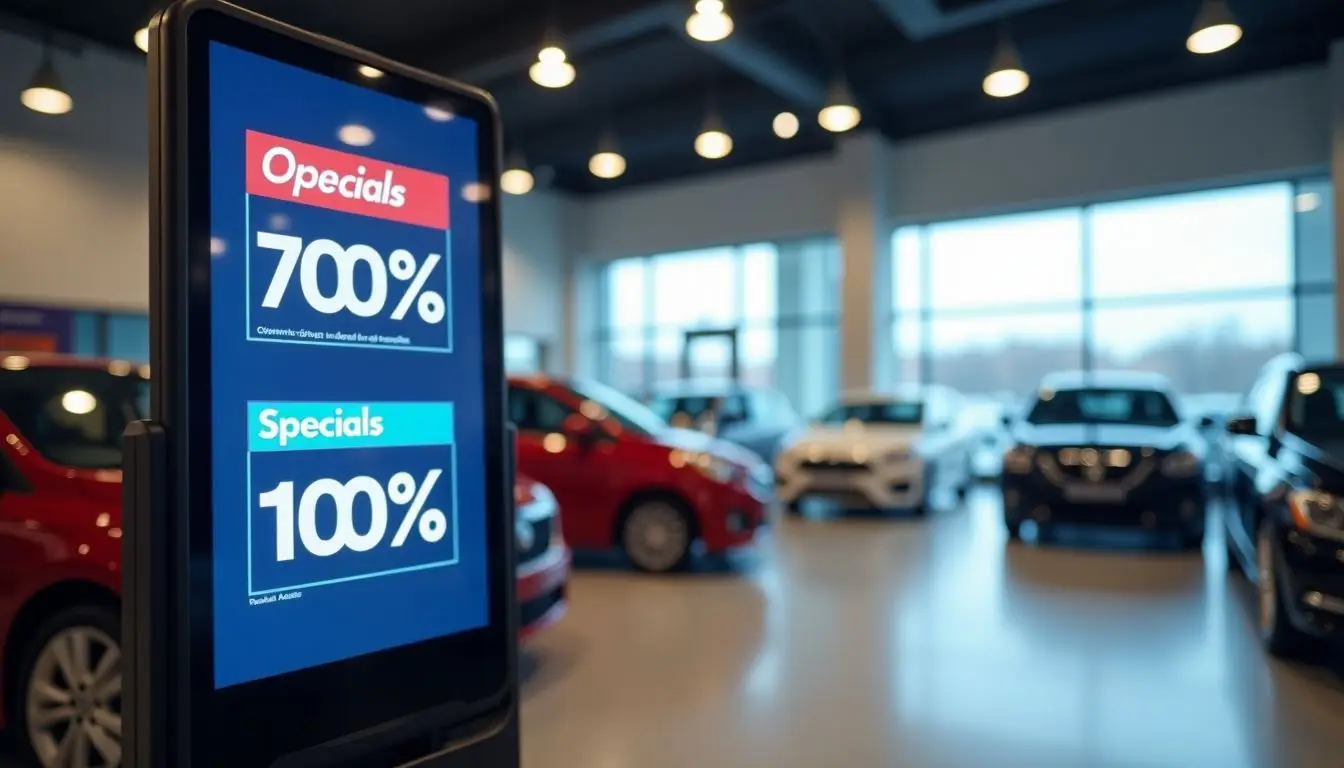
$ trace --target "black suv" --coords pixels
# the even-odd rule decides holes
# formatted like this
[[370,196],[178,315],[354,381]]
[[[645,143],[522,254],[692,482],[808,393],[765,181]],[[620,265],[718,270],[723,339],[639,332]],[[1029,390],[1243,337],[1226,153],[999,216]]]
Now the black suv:
[[1111,527],[1129,527],[1178,533],[1183,546],[1196,550],[1202,545],[1205,528],[1205,501],[1201,464],[1205,445],[1193,425],[1179,418],[1166,379],[1153,373],[1096,371],[1052,374],[1044,379],[1025,418],[1009,424],[1014,445],[1005,453],[1002,486],[1004,517],[1010,538],[1018,538],[1023,521],[1033,520],[1039,528],[1056,524],[1087,524]]
[[1344,641],[1344,364],[1308,365],[1299,356],[1289,353],[1268,362],[1246,398],[1241,414],[1227,421],[1229,465],[1227,481],[1231,507],[1225,516],[1230,566],[1239,566],[1258,587],[1258,626],[1263,644],[1272,655],[1292,656],[1304,649],[1310,639]]

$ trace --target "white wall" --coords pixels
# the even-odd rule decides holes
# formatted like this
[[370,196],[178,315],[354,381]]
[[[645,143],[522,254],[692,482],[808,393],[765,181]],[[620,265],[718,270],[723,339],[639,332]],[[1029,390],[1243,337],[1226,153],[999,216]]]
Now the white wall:
[[[145,311],[148,305],[147,93],[145,66],[138,57],[89,48],[77,59],[58,53],[57,71],[76,102],[72,113],[57,117],[40,115],[23,107],[17,99],[39,61],[40,49],[27,40],[0,33],[0,300]],[[539,336],[558,346],[561,341],[564,241],[561,225],[567,203],[559,196],[535,193],[524,198],[507,198],[504,209],[506,322],[509,330]]]
[[[887,212],[892,223],[939,219],[1203,185],[1211,185],[1325,170],[1330,158],[1330,120],[1326,68],[1306,67],[1035,116],[895,144],[888,149]],[[840,185],[851,184],[827,156],[598,197],[584,206],[573,256],[590,263],[625,256],[816,234],[835,230]]]

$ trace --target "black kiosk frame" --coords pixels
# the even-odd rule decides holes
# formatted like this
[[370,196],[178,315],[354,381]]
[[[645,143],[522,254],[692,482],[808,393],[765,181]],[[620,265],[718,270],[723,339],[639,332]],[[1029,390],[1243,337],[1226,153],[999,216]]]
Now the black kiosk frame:
[[[512,535],[512,437],[505,425],[499,210],[493,198],[473,207],[479,212],[484,435],[484,452],[489,622],[479,628],[223,688],[215,687],[212,543],[211,365],[210,44],[219,42],[325,76],[470,118],[480,126],[477,154],[480,180],[499,179],[501,141],[496,106],[486,93],[291,27],[215,0],[176,1],[153,20],[149,55],[151,172],[151,420],[133,423],[126,433],[125,490],[123,763],[132,768],[302,768],[308,766],[458,766],[516,768],[519,761],[517,713],[517,622]],[[357,72],[361,64],[386,74],[372,83]]]

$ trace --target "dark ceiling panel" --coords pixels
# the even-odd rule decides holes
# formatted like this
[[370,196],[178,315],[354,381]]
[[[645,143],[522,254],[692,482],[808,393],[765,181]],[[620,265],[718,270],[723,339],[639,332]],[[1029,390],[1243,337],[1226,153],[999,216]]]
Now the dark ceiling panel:
[[[895,137],[912,136],[1160,89],[1325,59],[1329,41],[1344,34],[1344,3],[1337,0],[1228,0],[1247,33],[1237,47],[1212,57],[1193,57],[1183,47],[1200,0],[727,0],[737,31],[721,44],[694,43],[683,33],[692,0],[240,0],[246,7],[438,72],[460,76],[494,91],[501,105],[508,142],[534,162],[554,165],[556,186],[585,194],[831,149],[835,140],[815,125],[826,82],[841,72],[851,85],[867,126]],[[163,0],[0,0],[0,19],[19,17],[23,35],[58,30],[61,41],[101,43],[133,55],[132,36]],[[1002,29],[1009,30],[1033,79],[1031,89],[1003,102],[984,96],[979,85]],[[579,73],[574,85],[554,92],[531,84],[526,72],[549,25],[558,29]],[[691,144],[711,103],[721,113],[737,144],[731,156],[719,162],[695,157]],[[626,176],[613,182],[589,177],[585,165],[601,130],[615,128],[630,167]],[[769,131],[772,117],[785,108],[797,112],[805,129],[794,141],[779,140]]]

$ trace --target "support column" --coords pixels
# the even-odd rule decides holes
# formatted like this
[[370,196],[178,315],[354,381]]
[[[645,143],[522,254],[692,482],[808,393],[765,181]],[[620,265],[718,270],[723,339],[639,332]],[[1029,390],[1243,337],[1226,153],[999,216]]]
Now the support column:
[[835,299],[828,289],[826,247],[814,242],[793,241],[779,245],[777,264],[777,311],[782,320],[778,326],[775,371],[775,384],[801,412],[810,415],[829,404],[834,395],[831,379],[834,369],[817,362],[832,359],[835,351],[829,343],[826,332],[813,324],[813,319],[824,315]]
[[836,231],[841,251],[842,267],[840,312],[841,386],[843,390],[885,388],[892,381],[891,305],[891,231],[887,216],[887,155],[885,140],[877,133],[866,133],[841,139],[834,166],[838,191]]
[[[1333,328],[1337,358],[1344,358],[1344,310],[1341,306],[1341,288],[1344,284],[1344,194],[1340,194],[1344,187],[1344,38],[1333,42],[1330,49],[1328,78],[1331,125],[1331,171],[1334,232],[1334,273],[1335,279]],[[1306,331],[1299,327],[1299,333]]]

